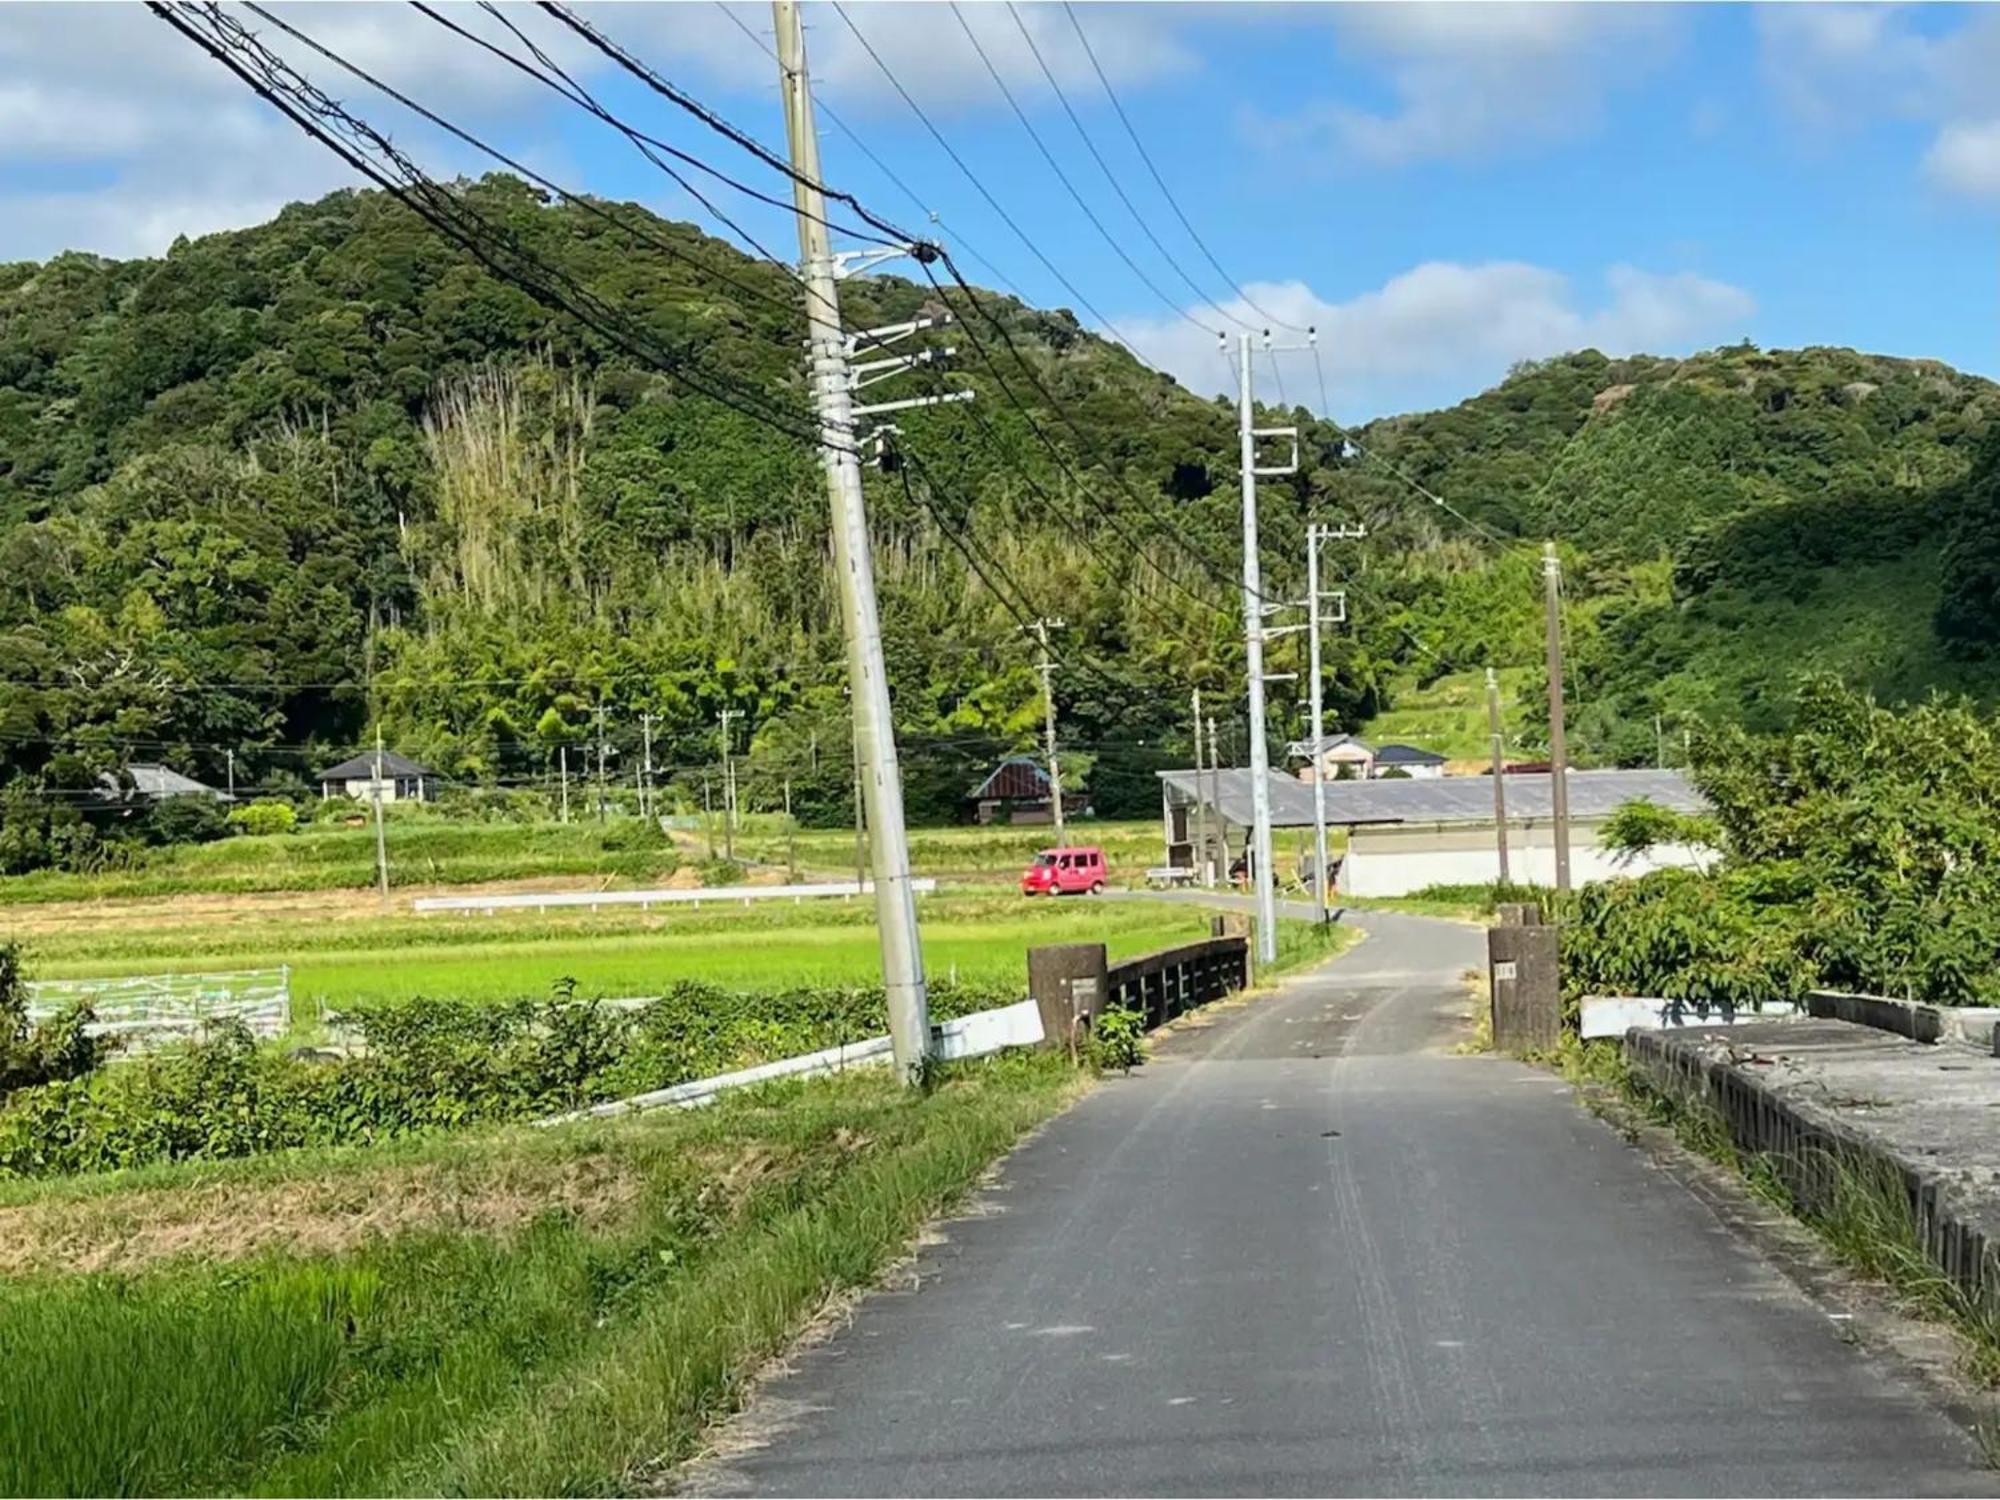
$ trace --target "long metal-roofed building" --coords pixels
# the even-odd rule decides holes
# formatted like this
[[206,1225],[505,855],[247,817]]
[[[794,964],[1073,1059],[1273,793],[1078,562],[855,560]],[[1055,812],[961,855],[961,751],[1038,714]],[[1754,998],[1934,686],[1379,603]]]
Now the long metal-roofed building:
[[[1431,886],[1487,883],[1499,876],[1492,778],[1482,775],[1431,779],[1328,781],[1324,787],[1328,826],[1347,831],[1347,850],[1336,866],[1335,889],[1351,896],[1399,896]],[[1573,770],[1568,773],[1572,879],[1576,883],[1700,861],[1705,851],[1671,844],[1631,859],[1601,847],[1601,826],[1621,805],[1641,799],[1674,811],[1699,812],[1708,805],[1679,770]],[[1195,831],[1204,819],[1212,842],[1219,826],[1232,862],[1243,853],[1251,823],[1253,782],[1248,769],[1224,768],[1215,771],[1171,770],[1160,772],[1167,860],[1176,869],[1196,868]],[[1542,772],[1505,774],[1510,874],[1517,883],[1554,884],[1554,859],[1551,775]],[[1309,871],[1314,787],[1273,772],[1267,779],[1274,830],[1298,831],[1296,837],[1273,839],[1279,879]]]

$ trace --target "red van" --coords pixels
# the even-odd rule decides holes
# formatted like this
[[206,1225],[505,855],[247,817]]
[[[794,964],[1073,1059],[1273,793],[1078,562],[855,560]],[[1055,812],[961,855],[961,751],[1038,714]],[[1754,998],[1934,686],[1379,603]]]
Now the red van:
[[1089,846],[1051,848],[1038,853],[1021,878],[1021,888],[1024,894],[1100,893],[1105,888],[1107,868],[1101,848]]

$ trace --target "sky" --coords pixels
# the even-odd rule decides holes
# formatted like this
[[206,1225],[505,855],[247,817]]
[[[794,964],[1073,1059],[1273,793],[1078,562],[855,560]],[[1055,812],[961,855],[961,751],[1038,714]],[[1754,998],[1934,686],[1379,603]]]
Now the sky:
[[[1513,364],[1578,349],[1673,354],[1748,339],[1765,346],[1843,345],[2000,372],[2000,6],[1294,5],[907,3],[806,4],[807,47],[822,115],[823,175],[895,223],[942,239],[972,279],[1075,314],[1205,395],[1234,381],[1215,334],[1269,326],[1281,347],[1313,327],[1318,351],[1276,348],[1255,361],[1260,395],[1308,404],[1344,421],[1447,405],[1495,383]],[[262,222],[285,203],[355,183],[354,173],[138,4],[0,6],[0,260],[39,259],[68,248],[118,256],[161,254],[174,239]],[[623,139],[531,79],[404,4],[286,4],[282,19],[567,188],[631,199],[734,237]],[[768,6],[688,3],[579,5],[592,24],[751,135],[783,148]],[[504,15],[622,118],[781,197],[785,180],[617,68],[538,8],[508,4]],[[233,14],[438,175],[477,174],[494,165],[241,9]],[[789,216],[711,184],[713,197],[764,251],[796,255]],[[441,5],[464,29],[520,50],[500,21],[471,5]]]

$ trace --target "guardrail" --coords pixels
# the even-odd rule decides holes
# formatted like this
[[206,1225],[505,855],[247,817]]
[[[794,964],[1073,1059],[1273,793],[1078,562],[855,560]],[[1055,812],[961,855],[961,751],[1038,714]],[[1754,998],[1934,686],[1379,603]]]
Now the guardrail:
[[1229,936],[1163,950],[1108,965],[1105,972],[1106,1005],[1142,1011],[1148,1031],[1187,1011],[1221,998],[1249,984],[1249,942],[1242,936]]
[[[594,910],[604,906],[639,906],[643,912],[656,905],[689,905],[697,908],[704,902],[740,902],[746,905],[761,900],[847,898],[874,893],[873,881],[867,882],[831,882],[770,886],[735,886],[707,888],[517,893],[459,897],[421,897],[411,903],[415,912],[476,911],[491,915],[502,910],[547,910],[553,908],[586,908]],[[933,878],[918,878],[910,881],[913,891],[926,894],[937,889]]]

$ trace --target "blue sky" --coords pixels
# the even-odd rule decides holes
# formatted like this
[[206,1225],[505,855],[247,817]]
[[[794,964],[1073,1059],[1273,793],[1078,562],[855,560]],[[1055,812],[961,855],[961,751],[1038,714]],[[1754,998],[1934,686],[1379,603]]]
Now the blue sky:
[[[1082,5],[1074,12],[1141,135],[1202,237],[1255,302],[1291,321],[1318,325],[1334,415],[1347,419],[1452,402],[1492,383],[1512,362],[1581,347],[1672,353],[1748,337],[1763,345],[1844,344],[2000,373],[2000,7]],[[114,254],[158,253],[173,237],[258,221],[281,204],[349,181],[343,169],[137,5],[0,9],[0,258],[39,257],[68,246]],[[859,2],[847,12],[1002,205],[1099,313],[1143,355],[1206,393],[1224,377],[1208,326],[1265,322],[1212,273],[1135,155],[1059,4],[950,6]],[[290,21],[572,187],[639,198],[666,213],[701,220],[699,208],[606,131],[403,5],[287,6]],[[1076,303],[933,143],[829,5],[808,4],[809,47],[821,94],[952,230],[1040,304]],[[735,23],[768,37],[766,7],[693,4],[587,6],[594,23],[770,143],[782,141],[773,64]],[[621,113],[710,160],[758,176],[749,159],[623,77],[537,10],[508,13]],[[310,73],[441,172],[480,170],[479,161],[320,62]],[[1178,307],[1149,292],[1069,199],[995,89],[963,28],[969,25],[1070,177],[1127,251]],[[1029,52],[1024,27],[1153,232],[1222,310],[1200,304],[1115,198]],[[826,174],[890,217],[919,228],[918,207],[828,126]],[[782,255],[796,243],[783,215],[739,202],[746,227]],[[1288,396],[1319,405],[1313,362],[1290,354],[1279,363]],[[452,7],[464,26],[512,42],[476,8]]]

